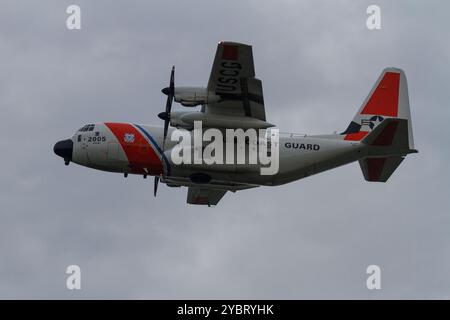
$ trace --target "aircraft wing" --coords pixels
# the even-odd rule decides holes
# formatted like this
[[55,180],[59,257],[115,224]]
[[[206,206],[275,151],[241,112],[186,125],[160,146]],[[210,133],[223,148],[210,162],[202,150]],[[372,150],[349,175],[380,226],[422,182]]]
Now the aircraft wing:
[[232,42],[221,42],[218,44],[207,88],[210,93],[220,96],[220,101],[208,104],[201,110],[206,113],[228,116],[245,117],[254,118],[265,122],[266,120],[262,87],[262,83],[259,79],[255,78],[255,74],[252,50],[251,46],[244,44]]
[[206,205],[217,205],[217,204],[225,194],[228,191],[222,190],[205,188],[197,187],[189,187],[187,197],[187,203],[191,204]]

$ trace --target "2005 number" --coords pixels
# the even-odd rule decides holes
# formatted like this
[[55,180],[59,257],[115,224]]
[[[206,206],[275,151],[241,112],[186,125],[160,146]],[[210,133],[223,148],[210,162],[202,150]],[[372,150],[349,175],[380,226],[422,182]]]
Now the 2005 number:
[[104,142],[106,141],[106,137],[95,136],[93,137],[88,137],[88,142]]

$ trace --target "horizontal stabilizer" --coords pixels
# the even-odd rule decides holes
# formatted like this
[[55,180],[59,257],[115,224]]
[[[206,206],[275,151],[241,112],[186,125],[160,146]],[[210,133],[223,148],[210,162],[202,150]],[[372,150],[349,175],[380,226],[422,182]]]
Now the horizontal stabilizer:
[[386,182],[403,160],[405,158],[401,156],[395,156],[391,157],[369,157],[358,161],[364,176],[365,180],[373,182]]
[[417,152],[417,150],[413,149],[409,140],[408,127],[408,120],[395,118],[384,119],[384,120],[364,138],[363,138],[361,142],[370,146],[369,151],[369,155],[382,155],[391,154],[404,155]]
[[411,153],[415,153],[418,151],[411,148],[408,131],[408,119],[389,118],[384,120],[367,135],[361,142],[368,146],[367,157],[358,161],[366,181],[382,182],[386,182],[403,160],[406,155]]

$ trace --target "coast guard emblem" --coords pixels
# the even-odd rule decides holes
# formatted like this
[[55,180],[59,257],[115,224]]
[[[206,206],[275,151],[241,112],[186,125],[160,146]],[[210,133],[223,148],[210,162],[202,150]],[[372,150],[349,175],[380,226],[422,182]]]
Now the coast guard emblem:
[[124,136],[124,142],[129,143],[133,143],[135,140],[135,135],[131,133],[125,133]]

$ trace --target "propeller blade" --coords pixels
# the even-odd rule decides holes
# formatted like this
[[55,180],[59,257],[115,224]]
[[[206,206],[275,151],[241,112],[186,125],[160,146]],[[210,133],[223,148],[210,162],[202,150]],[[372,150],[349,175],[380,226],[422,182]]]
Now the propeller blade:
[[165,112],[166,113],[166,117],[169,121],[170,119],[170,115],[172,104],[172,97],[170,94],[167,96]]
[[170,120],[166,120],[164,124],[164,136],[163,134],[164,140],[165,140],[167,136],[169,124]]
[[170,121],[170,114],[173,100],[174,96],[174,77],[175,67],[173,66],[171,71],[170,78],[170,84],[168,90],[165,90],[168,88],[164,88],[162,92],[167,91],[168,94],[167,95],[166,107],[165,111],[167,114]]
[[170,79],[170,92],[173,96],[174,94],[174,80],[175,66],[172,66],[171,74]]
[[154,197],[156,197],[157,193],[158,184],[159,180],[159,176],[155,176],[154,181]]

